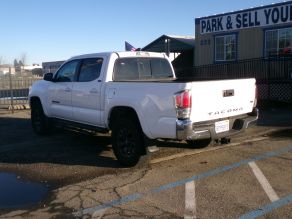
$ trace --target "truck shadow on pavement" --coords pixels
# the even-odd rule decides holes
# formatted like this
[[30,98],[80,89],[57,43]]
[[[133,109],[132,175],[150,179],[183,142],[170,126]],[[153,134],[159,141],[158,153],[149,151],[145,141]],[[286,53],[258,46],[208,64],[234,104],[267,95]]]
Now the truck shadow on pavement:
[[[123,168],[116,160],[113,154],[111,146],[111,138],[109,134],[98,135],[94,135],[89,132],[80,132],[58,128],[54,128],[50,134],[43,136],[36,135],[33,131],[30,123],[30,119],[26,118],[20,118],[2,117],[0,120],[0,131],[1,135],[0,142],[0,163],[13,163],[22,164],[45,163],[70,165],[77,165],[98,167],[119,168]],[[206,141],[198,141],[195,146],[184,142],[172,141],[161,141],[156,142],[158,147],[165,148],[189,149],[196,148],[202,148],[207,146]]]
[[260,106],[259,107],[259,118],[257,124],[260,126],[268,126],[281,127],[285,127],[292,126],[292,104],[264,104]]
[[282,130],[276,131],[268,135],[269,137],[276,138],[292,138],[292,129],[286,129]]
[[44,136],[37,136],[33,131],[30,125],[30,120],[22,118],[0,118],[0,131],[1,135],[0,142],[0,163],[7,163],[29,164],[34,163],[47,163],[71,165],[97,166],[100,167],[110,167],[114,168],[121,167],[111,154],[111,141],[110,136],[95,136],[87,134],[69,131],[62,129],[53,129],[51,134]]
[[[30,119],[26,118],[20,118],[2,117],[0,120],[0,131],[1,135],[0,144],[0,164],[9,164],[13,165],[17,164],[26,165],[42,163],[56,165],[62,165],[68,169],[73,166],[79,169],[93,169],[106,172],[118,171],[118,169],[128,169],[122,167],[115,158],[111,146],[111,138],[109,134],[99,136],[93,135],[87,132],[79,132],[57,128],[53,129],[51,134],[44,136],[39,136],[34,133],[31,127]],[[187,148],[194,148],[186,143],[171,141],[158,141],[156,145],[162,148],[170,149],[171,154]],[[204,147],[204,145],[198,145],[198,148]]]

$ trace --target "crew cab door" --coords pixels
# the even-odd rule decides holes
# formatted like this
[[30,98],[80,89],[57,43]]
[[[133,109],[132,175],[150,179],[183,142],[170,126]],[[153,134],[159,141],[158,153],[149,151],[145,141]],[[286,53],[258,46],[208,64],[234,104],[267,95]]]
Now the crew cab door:
[[69,62],[64,64],[58,71],[55,75],[54,78],[54,82],[52,82],[48,89],[48,104],[51,118],[52,117],[60,118],[62,119],[71,120],[73,119],[72,108],[72,91],[73,83],[79,64],[79,60],[73,60]]
[[103,67],[104,59],[106,58],[99,57],[95,58],[91,58],[83,59],[80,64],[80,69],[77,75],[76,82],[73,83],[72,101],[74,121],[91,125],[99,126],[101,122],[101,86],[102,82],[101,77],[101,72]]

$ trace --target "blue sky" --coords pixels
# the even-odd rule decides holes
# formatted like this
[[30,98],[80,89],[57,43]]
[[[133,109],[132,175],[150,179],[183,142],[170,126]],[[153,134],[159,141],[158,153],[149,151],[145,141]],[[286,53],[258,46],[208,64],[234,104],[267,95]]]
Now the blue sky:
[[194,18],[243,9],[263,5],[280,2],[276,0],[246,0],[242,1],[234,0],[206,0],[202,1],[188,0],[0,0],[1,11],[0,16],[0,59],[6,63],[12,63],[15,58],[20,59],[22,54],[26,54],[27,60],[27,64],[36,63],[40,64],[45,61],[65,60],[74,55],[89,53],[108,51],[124,51],[124,42],[127,41],[136,47],[143,47],[145,46],[163,34],[180,35],[189,35],[194,36],[195,32]]

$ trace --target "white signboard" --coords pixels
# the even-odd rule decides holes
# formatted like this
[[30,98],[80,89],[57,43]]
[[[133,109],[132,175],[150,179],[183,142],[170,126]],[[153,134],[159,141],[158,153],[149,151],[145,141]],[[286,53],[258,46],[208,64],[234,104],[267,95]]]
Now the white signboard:
[[292,23],[292,1],[280,5],[272,6],[267,6],[266,8],[262,8],[253,10],[249,10],[241,11],[235,13],[219,16],[213,16],[209,18],[204,18],[200,20],[200,33],[203,34],[218,32],[237,30],[247,28],[260,27],[274,25],[279,24]]

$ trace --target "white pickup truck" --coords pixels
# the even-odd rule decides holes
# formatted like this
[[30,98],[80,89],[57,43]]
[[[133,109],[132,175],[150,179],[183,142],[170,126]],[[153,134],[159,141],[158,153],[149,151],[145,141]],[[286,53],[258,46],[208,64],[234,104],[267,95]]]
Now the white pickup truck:
[[219,139],[230,136],[244,130],[258,119],[258,111],[256,107],[256,90],[255,79],[249,79],[206,81],[186,81],[177,79],[170,61],[165,54],[145,52],[117,52],[90,54],[73,57],[64,63],[55,74],[50,73],[44,74],[44,79],[34,83],[29,93],[32,127],[37,134],[45,134],[51,129],[50,125],[57,121],[75,127],[92,130],[107,132],[111,131],[114,154],[120,163],[126,166],[136,165],[142,155],[146,153],[147,141],[157,139],[169,139],[184,140],[191,142],[200,139]]

